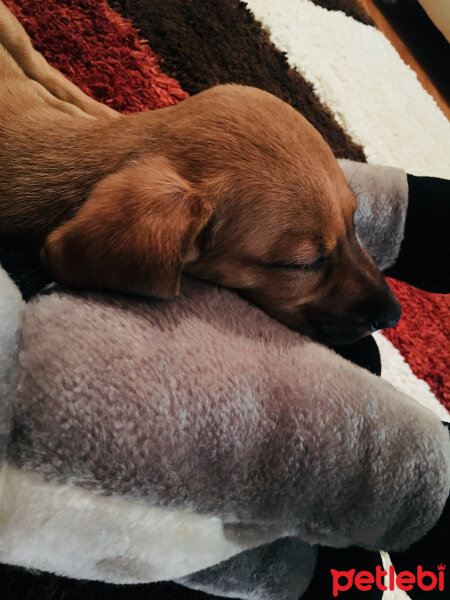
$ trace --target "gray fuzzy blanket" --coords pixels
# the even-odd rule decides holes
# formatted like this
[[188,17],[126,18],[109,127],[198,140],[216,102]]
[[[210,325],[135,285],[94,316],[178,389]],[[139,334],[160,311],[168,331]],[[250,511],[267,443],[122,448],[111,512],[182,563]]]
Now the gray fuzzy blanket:
[[186,279],[181,297],[170,303],[91,293],[75,294],[56,289],[24,305],[14,285],[3,270],[0,278],[2,358],[3,384],[1,431],[3,464],[1,477],[0,562],[48,570],[69,576],[124,583],[184,578],[182,582],[211,591],[211,566],[217,564],[213,591],[246,596],[247,580],[272,542],[278,549],[271,561],[291,574],[285,585],[298,595],[312,576],[316,544],[343,546],[354,544],[373,549],[401,549],[423,535],[438,519],[450,487],[450,447],[447,432],[436,415],[382,380],[337,356],[330,350],[283,327],[229,291]]

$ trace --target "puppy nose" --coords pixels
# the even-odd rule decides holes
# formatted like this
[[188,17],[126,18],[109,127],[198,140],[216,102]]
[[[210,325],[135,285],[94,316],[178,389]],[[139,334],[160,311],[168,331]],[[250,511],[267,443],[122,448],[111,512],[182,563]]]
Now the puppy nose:
[[369,329],[373,332],[378,330],[392,327],[396,325],[399,320],[401,316],[401,310],[400,306],[396,306],[396,307],[377,316],[371,323]]

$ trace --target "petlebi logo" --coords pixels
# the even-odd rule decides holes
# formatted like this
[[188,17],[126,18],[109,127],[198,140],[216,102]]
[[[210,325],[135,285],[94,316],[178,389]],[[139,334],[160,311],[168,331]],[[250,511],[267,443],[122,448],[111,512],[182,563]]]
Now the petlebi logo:
[[354,586],[361,591],[368,591],[372,590],[374,586],[382,591],[398,589],[405,591],[410,591],[415,586],[424,591],[444,591],[444,578],[446,565],[441,564],[437,566],[437,572],[425,570],[419,565],[415,573],[408,571],[402,571],[396,574],[394,566],[390,565],[388,571],[383,570],[378,564],[374,574],[368,571],[359,571],[357,574],[355,568],[348,571],[339,571],[331,569],[333,592],[333,597],[337,597],[341,592],[345,592],[349,590]]

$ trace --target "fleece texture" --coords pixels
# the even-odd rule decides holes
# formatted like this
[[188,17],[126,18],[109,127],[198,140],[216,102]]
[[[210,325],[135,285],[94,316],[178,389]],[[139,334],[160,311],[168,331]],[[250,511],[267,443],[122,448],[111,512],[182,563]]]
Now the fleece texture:
[[318,548],[309,545],[294,537],[286,537],[267,544],[241,553],[214,567],[193,574],[179,580],[182,584],[194,589],[198,589],[216,595],[233,598],[248,598],[248,600],[296,600],[307,588],[312,578]]
[[[178,578],[223,561],[236,554],[275,539],[276,532],[267,530],[251,531],[251,535],[230,534],[219,519],[184,510],[173,510],[125,500],[119,497],[109,497],[69,484],[63,485],[48,481],[19,469],[10,464],[4,464],[1,474],[3,489],[1,500],[0,537],[0,561],[68,576],[73,578],[106,581],[113,583],[132,584]],[[301,574],[304,579],[310,576],[311,565],[307,564]]]
[[15,382],[15,370],[21,321],[21,315],[24,303],[18,289],[0,266],[0,468],[4,457],[10,433],[12,412],[12,399],[11,395]]
[[63,575],[126,584],[172,578],[197,590],[251,599],[288,600],[301,594],[313,575],[316,550],[310,543],[338,545],[357,544],[372,548],[401,548],[423,534],[437,520],[450,486],[450,452],[448,436],[435,415],[378,378],[366,373],[323,347],[283,327],[230,292],[186,278],[182,298],[166,303],[94,294],[71,294],[57,289],[35,298],[24,310],[14,395],[14,426],[2,475],[0,534],[0,561],[47,570]]
[[62,291],[38,297],[27,305],[23,320],[14,415],[14,430],[7,458],[15,466],[54,482],[71,483],[100,493],[144,502],[148,505],[192,511],[220,519],[224,524],[276,529],[279,536],[295,534],[306,542],[343,546],[354,543],[370,548],[401,548],[422,535],[438,517],[449,490],[449,443],[446,431],[435,415],[378,378],[342,359],[328,349],[285,328],[232,293],[185,278],[183,296],[166,303],[94,294],[70,294]]
[[357,200],[357,209],[354,216],[355,228],[358,240],[368,252],[380,269],[384,270],[394,264],[399,254],[402,241],[404,237],[405,223],[408,204],[408,184],[406,172],[401,169],[359,163],[354,161],[342,159],[338,161],[343,171],[347,181]]

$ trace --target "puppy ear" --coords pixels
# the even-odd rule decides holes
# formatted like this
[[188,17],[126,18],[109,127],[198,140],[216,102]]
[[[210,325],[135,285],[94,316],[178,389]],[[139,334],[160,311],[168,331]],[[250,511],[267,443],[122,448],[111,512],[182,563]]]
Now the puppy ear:
[[197,236],[212,214],[212,208],[209,202],[193,192],[188,183],[180,177],[164,157],[153,157],[140,160],[101,180],[93,189],[88,199],[81,207],[74,217],[52,232],[46,239],[41,255],[44,265],[57,281],[71,287],[99,288],[130,292],[165,298],[171,297],[179,293],[182,268]]

